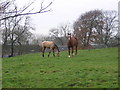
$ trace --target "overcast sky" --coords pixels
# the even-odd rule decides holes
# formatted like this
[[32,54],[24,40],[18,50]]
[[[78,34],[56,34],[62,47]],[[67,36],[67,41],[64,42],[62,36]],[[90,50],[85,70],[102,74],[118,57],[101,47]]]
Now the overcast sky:
[[[49,9],[53,10],[50,12],[45,13],[41,14],[33,15],[31,16],[32,24],[36,29],[34,32],[35,34],[40,35],[42,34],[47,35],[49,34],[49,30],[53,28],[57,27],[61,24],[67,23],[71,23],[71,24],[82,14],[88,11],[97,9],[104,10],[114,10],[118,11],[118,1],[120,0],[54,0],[52,5],[51,5]],[[40,6],[40,4],[42,0],[36,0],[34,6],[35,9],[38,10]],[[44,0],[44,3],[42,4],[46,5],[53,0]],[[23,0],[25,1],[19,0],[19,5],[23,4],[22,2],[28,1],[27,2],[29,1],[27,0]],[[33,0],[28,0],[31,1]]]

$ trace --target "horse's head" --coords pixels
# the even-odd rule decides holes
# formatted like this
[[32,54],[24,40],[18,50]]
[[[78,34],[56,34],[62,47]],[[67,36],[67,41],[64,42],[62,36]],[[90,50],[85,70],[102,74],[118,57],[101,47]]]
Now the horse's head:
[[60,56],[60,51],[55,52],[57,53],[57,56]]
[[71,36],[71,33],[69,33],[67,34]]
[[57,45],[55,43],[55,47],[57,56],[60,56],[60,53],[59,55],[60,51]]

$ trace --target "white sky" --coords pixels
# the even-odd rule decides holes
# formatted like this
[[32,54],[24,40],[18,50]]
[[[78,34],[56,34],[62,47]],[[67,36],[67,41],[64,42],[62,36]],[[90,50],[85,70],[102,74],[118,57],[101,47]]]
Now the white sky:
[[[53,9],[51,10],[53,11],[41,14],[33,15],[31,16],[32,20],[32,25],[37,29],[33,32],[37,35],[41,35],[42,34],[47,35],[49,34],[49,30],[53,28],[57,27],[61,24],[66,23],[71,23],[71,24],[82,14],[88,11],[97,9],[108,10],[114,10],[118,11],[118,1],[120,1],[120,0],[54,0],[53,4],[51,5],[49,9]],[[36,0],[34,6],[35,9],[38,10],[40,6],[40,4],[42,0]],[[33,0],[23,0],[25,1],[19,0],[19,5],[24,4],[21,2],[23,2],[27,1],[28,4],[28,1],[32,1]],[[45,5],[52,1],[53,0],[44,0],[44,5]]]

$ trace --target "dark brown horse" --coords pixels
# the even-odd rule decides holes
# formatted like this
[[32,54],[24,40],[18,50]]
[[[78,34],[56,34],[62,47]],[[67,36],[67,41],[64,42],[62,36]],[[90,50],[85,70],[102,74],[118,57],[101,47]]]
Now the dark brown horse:
[[76,51],[75,55],[77,55],[77,51],[78,41],[76,37],[75,36],[71,36],[71,33],[68,33],[68,37],[69,35],[68,40],[67,46],[68,44],[68,50],[69,56],[67,57],[71,57],[70,54],[70,49],[72,49],[72,56],[74,56],[74,46]]
[[44,58],[44,52],[46,48],[47,48],[51,49],[49,51],[48,57],[49,57],[52,50],[53,50],[53,56],[55,56],[54,50],[58,51],[57,52],[57,56],[59,56],[59,51],[60,53],[58,46],[52,41],[43,41],[40,45],[42,48],[42,55]]

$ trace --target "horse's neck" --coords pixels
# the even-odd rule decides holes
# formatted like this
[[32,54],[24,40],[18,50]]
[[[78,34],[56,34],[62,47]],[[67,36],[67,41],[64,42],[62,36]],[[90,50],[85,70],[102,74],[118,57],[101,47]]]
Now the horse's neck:
[[69,40],[71,40],[71,34],[69,37]]
[[58,45],[57,47],[56,43],[54,48],[59,52]]
[[58,47],[55,47],[55,48],[57,51],[58,53],[59,51]]

